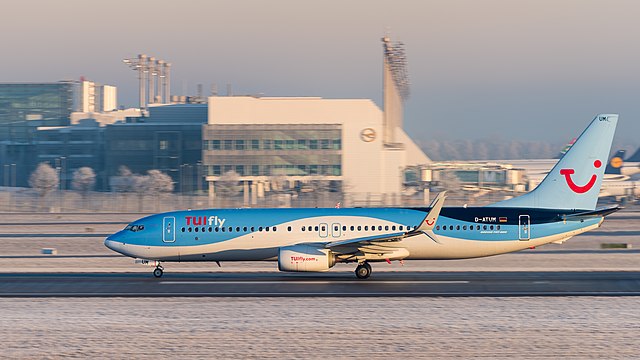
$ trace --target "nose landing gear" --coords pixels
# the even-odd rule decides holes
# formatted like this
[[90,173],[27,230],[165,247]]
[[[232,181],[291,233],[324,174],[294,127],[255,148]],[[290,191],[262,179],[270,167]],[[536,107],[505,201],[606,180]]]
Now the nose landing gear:
[[163,276],[163,267],[158,263],[157,267],[154,269],[153,273],[154,277],[159,278]]
[[372,272],[372,268],[370,264],[367,261],[360,263],[356,268],[355,272],[356,276],[360,279],[368,279]]

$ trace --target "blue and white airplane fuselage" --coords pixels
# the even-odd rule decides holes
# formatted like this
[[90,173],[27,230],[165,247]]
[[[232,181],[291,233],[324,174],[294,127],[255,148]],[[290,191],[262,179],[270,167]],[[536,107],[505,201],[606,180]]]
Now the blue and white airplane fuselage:
[[617,122],[618,115],[598,115],[570,149],[535,190],[525,195],[484,207],[442,208],[446,197],[441,192],[429,208],[217,209],[167,212],[142,218],[106,239],[105,246],[129,257],[158,261],[154,276],[163,276],[159,261],[255,261],[276,260],[281,271],[326,271],[337,262],[357,262],[356,276],[366,279],[372,271],[368,262],[401,260],[460,259],[496,255],[565,240],[600,226],[605,216],[619,208],[595,209],[604,173],[603,163],[607,160]]

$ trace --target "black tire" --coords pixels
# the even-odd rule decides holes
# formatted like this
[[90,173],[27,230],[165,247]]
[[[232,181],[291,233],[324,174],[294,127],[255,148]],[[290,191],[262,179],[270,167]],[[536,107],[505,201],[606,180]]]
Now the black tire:
[[163,274],[163,270],[159,268],[156,268],[153,272],[154,277],[158,278],[162,277]]
[[372,268],[370,264],[368,262],[364,262],[364,264],[363,265],[367,267],[369,271],[370,274],[372,272]]
[[372,271],[370,266],[366,266],[369,264],[364,264],[366,265],[358,265],[355,271],[357,278],[362,279],[366,279],[370,276]]

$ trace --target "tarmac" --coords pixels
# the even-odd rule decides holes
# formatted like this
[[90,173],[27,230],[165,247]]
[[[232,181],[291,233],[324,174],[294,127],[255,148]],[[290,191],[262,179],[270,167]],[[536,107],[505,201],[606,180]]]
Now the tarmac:
[[247,273],[204,273],[192,274],[180,273],[168,275],[157,279],[146,273],[89,273],[85,274],[63,273],[24,273],[0,274],[0,297],[311,297],[485,297],[544,296],[640,296],[640,272],[508,272],[382,272],[367,280],[356,279],[352,273],[310,274]]

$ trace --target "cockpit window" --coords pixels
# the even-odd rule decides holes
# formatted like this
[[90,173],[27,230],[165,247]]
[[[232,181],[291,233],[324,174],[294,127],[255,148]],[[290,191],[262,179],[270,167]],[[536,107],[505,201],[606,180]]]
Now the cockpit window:
[[125,229],[125,230],[129,230],[133,232],[143,231],[144,229],[144,225],[140,224],[136,224],[132,225],[128,225]]

